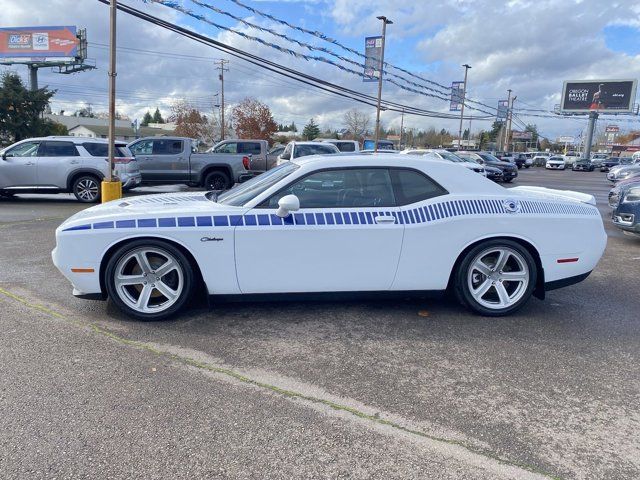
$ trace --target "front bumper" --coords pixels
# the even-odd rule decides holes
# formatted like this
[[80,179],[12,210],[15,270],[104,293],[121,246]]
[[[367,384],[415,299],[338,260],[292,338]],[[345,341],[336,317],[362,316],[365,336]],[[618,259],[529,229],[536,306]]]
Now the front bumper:
[[140,173],[134,174],[125,174],[120,175],[123,190],[128,190],[134,188],[138,186],[142,183],[142,177]]
[[564,170],[566,167],[566,165],[562,164],[546,164],[545,168],[547,169],[551,169]]

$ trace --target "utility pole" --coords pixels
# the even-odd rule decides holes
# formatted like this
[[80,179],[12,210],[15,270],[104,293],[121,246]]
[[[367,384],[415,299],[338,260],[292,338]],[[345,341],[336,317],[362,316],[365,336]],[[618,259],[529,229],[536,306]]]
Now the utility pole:
[[374,153],[377,153],[380,134],[380,115],[381,103],[382,87],[384,63],[385,42],[386,32],[386,26],[394,23],[383,16],[378,16],[377,19],[382,21],[381,51],[379,68],[378,91],[377,102],[376,125]]
[[403,130],[403,129],[404,109],[404,107],[402,110],[401,119],[400,134],[399,147],[402,148]]
[[461,109],[459,129],[458,148],[459,149],[461,148],[462,132],[463,122],[464,108],[466,95],[467,79],[468,70],[472,67],[466,63],[462,66],[465,67],[465,72],[463,86],[463,91],[461,101]]
[[215,62],[219,64],[216,68],[220,71],[219,78],[221,85],[221,100],[220,104],[221,120],[221,140],[224,140],[225,136],[225,120],[224,116],[225,112],[224,93],[224,72],[230,70],[227,68],[225,68],[225,64],[229,64],[229,60],[221,59]]
[[[512,119],[513,113],[513,105],[515,101],[517,98],[517,96],[514,96],[511,100],[511,102],[508,111],[508,126],[506,134],[506,151],[509,151],[510,147],[511,137]],[[509,90],[509,95],[511,92],[511,90]]]
[[122,194],[121,184],[119,180],[113,176],[113,169],[115,153],[115,118],[116,110],[115,106],[116,96],[116,28],[117,0],[111,0],[110,5],[110,30],[109,53],[109,69],[108,73],[109,81],[108,89],[109,99],[109,118],[108,141],[108,170],[106,179],[102,181],[101,187],[102,203],[121,198]]
[[509,117],[510,117],[509,113],[510,109],[509,107],[511,104],[511,96],[512,90],[508,89],[507,111],[507,115],[505,119],[505,134],[503,135],[502,142],[502,150],[506,152],[507,150],[507,143],[509,123]]
[[38,90],[38,68],[36,65],[30,64],[28,66],[30,82],[30,91],[34,91]]

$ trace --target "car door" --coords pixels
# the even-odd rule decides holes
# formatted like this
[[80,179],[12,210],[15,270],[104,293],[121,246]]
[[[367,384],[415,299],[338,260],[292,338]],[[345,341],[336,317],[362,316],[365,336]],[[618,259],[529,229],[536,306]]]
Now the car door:
[[6,150],[0,163],[0,188],[25,187],[37,185],[37,157],[40,141],[27,141],[19,144]]
[[[293,182],[257,207],[250,210],[237,220],[235,236],[237,278],[242,293],[266,293],[356,291],[380,291],[389,289],[394,279],[402,245],[403,231],[399,210],[395,205],[389,170],[385,168],[342,168],[317,171]],[[300,209],[284,218],[275,215],[279,199],[292,193],[300,199]]]
[[153,141],[150,139],[143,139],[131,144],[129,148],[136,158],[143,182],[151,181],[153,174],[151,171],[153,168],[153,160],[152,156],[153,146]]
[[190,173],[189,160],[190,152],[184,152],[184,141],[179,139],[153,139],[152,163],[149,172],[152,181],[162,183],[188,182],[190,178]]
[[66,188],[70,173],[74,170],[81,168],[82,164],[82,160],[78,151],[74,143],[69,141],[58,141],[48,140],[41,143],[38,153],[37,165],[39,185],[43,187],[54,187],[62,189]]

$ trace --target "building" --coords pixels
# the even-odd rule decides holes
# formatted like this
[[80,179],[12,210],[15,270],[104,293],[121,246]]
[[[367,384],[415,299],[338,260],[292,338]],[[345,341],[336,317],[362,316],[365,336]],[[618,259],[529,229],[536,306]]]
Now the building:
[[[70,136],[84,136],[94,138],[108,138],[108,119],[50,114],[44,114],[45,118],[64,125],[68,130]],[[134,129],[130,120],[115,120],[116,133],[116,139],[123,141],[132,141],[139,137],[163,135],[175,135],[175,124],[168,123],[164,124],[150,124],[146,127],[139,127],[137,133]]]

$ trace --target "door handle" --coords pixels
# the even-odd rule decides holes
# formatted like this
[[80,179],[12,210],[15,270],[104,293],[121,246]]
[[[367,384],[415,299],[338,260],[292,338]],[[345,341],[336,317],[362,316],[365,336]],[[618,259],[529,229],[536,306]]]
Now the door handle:
[[79,164],[79,161],[75,160],[73,160],[69,162],[71,163],[69,164]]
[[36,164],[33,162],[28,162],[23,165],[28,166],[32,166]]
[[376,216],[374,221],[378,224],[393,224],[397,221],[396,220],[394,216],[386,215],[382,215],[384,216]]

